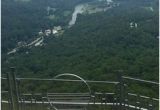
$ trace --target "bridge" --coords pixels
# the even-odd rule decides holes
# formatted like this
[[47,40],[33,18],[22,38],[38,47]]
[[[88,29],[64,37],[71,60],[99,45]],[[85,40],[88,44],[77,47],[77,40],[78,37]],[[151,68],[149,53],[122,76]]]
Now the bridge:
[[[86,80],[81,77],[77,75],[68,73],[60,74],[52,78],[24,78],[16,77],[16,75],[12,67],[11,72],[7,73],[7,77],[1,77],[2,83],[7,86],[1,91],[2,97],[1,103],[2,105],[2,110],[159,110],[159,100],[158,98],[137,93],[128,89],[131,83],[138,83],[147,85],[148,84],[152,86],[157,88],[159,87],[159,83],[152,81],[144,80],[127,76],[122,76],[120,73],[117,77],[117,81],[102,81]],[[43,91],[38,90],[33,92],[31,89],[33,89],[32,85],[35,84],[36,86],[39,81],[42,85],[46,84],[53,85],[53,91],[49,91],[51,88],[49,90]],[[111,87],[114,90],[108,91],[109,90],[96,90],[94,87],[95,85],[102,86],[103,89],[103,85]],[[71,88],[77,87],[80,88],[73,91],[67,91]],[[43,83],[48,81],[53,83]],[[69,83],[66,88],[66,83]],[[81,85],[75,85],[79,83]],[[28,89],[27,85],[30,85]],[[67,88],[64,90],[62,89]],[[38,86],[35,87],[38,88]]]

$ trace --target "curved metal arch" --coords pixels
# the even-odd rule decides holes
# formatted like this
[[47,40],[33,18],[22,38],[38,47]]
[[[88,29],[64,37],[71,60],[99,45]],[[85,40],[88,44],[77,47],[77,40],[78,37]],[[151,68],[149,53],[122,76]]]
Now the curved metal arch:
[[65,73],[57,75],[53,78],[56,79],[59,77],[64,76],[72,76],[77,78],[84,82],[88,89],[91,96],[91,89],[87,82],[81,77],[77,75],[69,73]]

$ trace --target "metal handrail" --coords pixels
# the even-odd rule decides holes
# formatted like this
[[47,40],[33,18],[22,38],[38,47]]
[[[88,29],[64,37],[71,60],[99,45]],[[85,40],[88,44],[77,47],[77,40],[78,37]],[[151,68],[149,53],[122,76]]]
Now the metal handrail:
[[142,82],[153,84],[159,85],[160,83],[152,81],[140,79],[131,77],[126,76],[122,76],[122,78],[132,80]]

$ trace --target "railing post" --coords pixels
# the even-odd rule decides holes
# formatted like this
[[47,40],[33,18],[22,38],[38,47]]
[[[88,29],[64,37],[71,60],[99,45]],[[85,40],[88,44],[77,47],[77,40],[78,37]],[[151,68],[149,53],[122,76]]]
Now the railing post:
[[9,73],[7,73],[7,77],[8,87],[9,91],[8,89],[9,93],[10,97],[9,95],[10,98],[10,102],[11,108],[9,109],[14,110],[13,95],[11,85],[10,77]]
[[153,100],[150,96],[148,107],[149,105],[149,109],[147,110],[153,110],[154,109],[153,106]]
[[15,69],[13,67],[9,68],[11,69],[11,72],[7,74],[8,80],[9,90],[11,102],[11,109],[14,110],[19,110],[19,100],[17,86],[15,73]]
[[125,109],[129,107],[127,107],[128,105],[128,98],[127,87],[128,87],[126,83],[125,85],[123,81],[123,105]]
[[95,98],[95,92],[93,92],[91,96],[91,99],[93,99],[93,103],[94,105],[96,101]]
[[122,70],[120,70],[119,69],[118,74],[119,88],[119,110],[123,110],[123,104],[122,106],[123,102],[123,83],[122,74]]
[[120,106],[118,104],[119,94],[119,83],[118,83],[116,84],[115,85],[115,89],[114,102],[114,110],[118,110],[116,109]]
[[136,105],[138,109],[139,110],[141,110],[141,99],[139,94],[138,93],[136,101]]

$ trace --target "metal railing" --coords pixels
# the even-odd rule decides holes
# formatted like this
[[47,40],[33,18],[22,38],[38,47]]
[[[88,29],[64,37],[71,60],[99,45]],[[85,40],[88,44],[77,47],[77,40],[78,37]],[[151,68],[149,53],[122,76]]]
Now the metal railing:
[[[2,110],[45,110],[50,109],[67,108],[72,106],[76,107],[73,109],[79,109],[83,107],[81,106],[85,107],[82,109],[93,110],[133,110],[131,109],[138,110],[158,110],[159,108],[159,99],[154,97],[148,96],[146,96],[142,94],[137,93],[133,93],[127,90],[128,86],[125,82],[124,80],[127,80],[127,82],[133,81],[140,82],[146,84],[150,84],[158,87],[159,83],[151,81],[125,76],[119,75],[117,81],[96,81],[90,80],[72,79],[58,79],[52,78],[54,79],[32,78],[17,78],[15,75],[14,68],[12,68],[12,72],[7,74],[7,77],[1,77],[3,83],[5,80],[8,86],[5,88],[8,90],[1,91],[2,97],[1,104],[2,102]],[[85,93],[79,92],[81,93],[72,93],[74,92],[68,93],[56,93],[40,92],[42,93],[32,92],[25,93],[20,90],[21,88],[19,84],[19,83],[24,81],[28,81],[26,82],[34,81],[32,82],[42,81],[40,82],[49,81],[64,82],[79,83],[86,82],[87,86],[89,86],[89,92]],[[113,92],[103,92],[93,91],[91,87],[90,88],[90,84],[107,85],[113,85],[111,86],[115,88]]]

